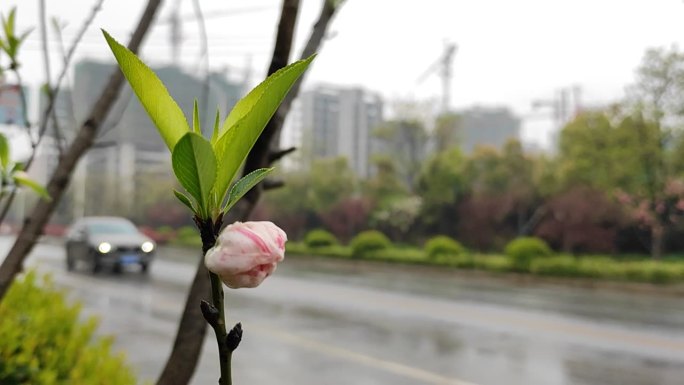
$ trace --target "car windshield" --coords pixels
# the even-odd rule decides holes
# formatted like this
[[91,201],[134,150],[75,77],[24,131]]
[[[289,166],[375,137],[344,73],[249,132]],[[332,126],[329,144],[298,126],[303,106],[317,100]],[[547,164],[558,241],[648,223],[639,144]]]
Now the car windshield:
[[137,228],[133,225],[129,223],[125,222],[96,222],[87,224],[88,231],[93,234],[134,234],[138,233]]

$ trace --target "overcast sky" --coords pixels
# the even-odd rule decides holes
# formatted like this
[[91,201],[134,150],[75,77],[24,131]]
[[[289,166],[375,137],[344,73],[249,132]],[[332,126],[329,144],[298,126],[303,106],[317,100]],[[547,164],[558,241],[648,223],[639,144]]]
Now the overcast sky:
[[[452,108],[499,105],[509,106],[524,119],[523,139],[548,146],[551,122],[532,118],[531,102],[536,99],[551,98],[560,87],[580,85],[584,105],[600,105],[619,99],[630,82],[646,48],[684,43],[684,3],[680,0],[469,0],[347,0],[332,27],[333,32],[310,72],[307,84],[321,82],[344,85],[359,85],[382,94],[387,100],[404,99],[438,102],[441,90],[439,78],[434,74],[418,85],[417,79],[441,56],[445,41],[459,44],[453,65]],[[239,78],[250,67],[254,84],[263,76],[270,56],[280,5],[280,0],[212,0],[201,2],[208,29],[211,67],[217,69],[227,67]],[[76,58],[108,59],[110,55],[98,29],[104,28],[121,41],[126,41],[143,8],[145,1],[123,0],[106,0],[102,10],[86,35]],[[152,33],[146,41],[142,55],[152,64],[170,64],[168,17],[177,1],[165,2]],[[46,0],[48,17],[56,17],[66,25],[64,35],[68,44],[92,7],[93,0]],[[179,13],[187,20],[183,25],[182,63],[190,71],[197,71],[199,61],[199,37],[191,0],[182,0]],[[24,77],[30,84],[39,84],[44,79],[38,29],[31,34],[22,56]],[[37,26],[37,0],[4,1],[0,6],[3,14],[17,4],[19,29]],[[296,47],[298,53],[320,8],[321,0],[302,0],[303,8],[299,21]],[[60,68],[58,55],[52,57],[53,79]],[[58,52],[54,33],[50,31],[53,53]]]

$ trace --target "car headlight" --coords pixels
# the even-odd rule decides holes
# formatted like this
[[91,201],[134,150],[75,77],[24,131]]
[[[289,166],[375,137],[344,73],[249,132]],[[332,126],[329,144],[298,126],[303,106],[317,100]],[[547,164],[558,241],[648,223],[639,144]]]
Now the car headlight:
[[141,246],[141,250],[146,253],[152,252],[154,248],[154,244],[151,242],[149,241],[145,241]]
[[106,242],[103,242],[98,245],[98,250],[99,252],[104,254],[110,252],[112,248],[112,246],[110,243]]

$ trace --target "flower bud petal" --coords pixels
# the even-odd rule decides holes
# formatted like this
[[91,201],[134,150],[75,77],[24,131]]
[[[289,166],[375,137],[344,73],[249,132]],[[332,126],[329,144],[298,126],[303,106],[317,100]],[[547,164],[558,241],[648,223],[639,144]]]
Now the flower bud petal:
[[218,237],[216,245],[205,254],[205,264],[208,270],[218,275],[227,286],[233,288],[250,287],[257,287],[263,280],[274,272],[278,263],[284,259],[284,252],[287,236],[284,231],[271,222],[263,221],[261,222],[237,222],[226,227]]

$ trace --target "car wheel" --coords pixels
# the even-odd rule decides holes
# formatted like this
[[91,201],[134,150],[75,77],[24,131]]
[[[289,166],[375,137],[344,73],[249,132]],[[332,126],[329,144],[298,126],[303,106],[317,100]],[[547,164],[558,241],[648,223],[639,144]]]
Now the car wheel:
[[75,262],[73,254],[70,247],[66,247],[66,265],[67,271],[73,271],[75,267]]
[[115,263],[113,267],[113,273],[116,274],[121,274],[123,271],[123,267],[121,263]]
[[93,274],[99,273],[102,269],[102,266],[99,255],[93,251],[91,253],[91,261],[92,263],[91,270]]

